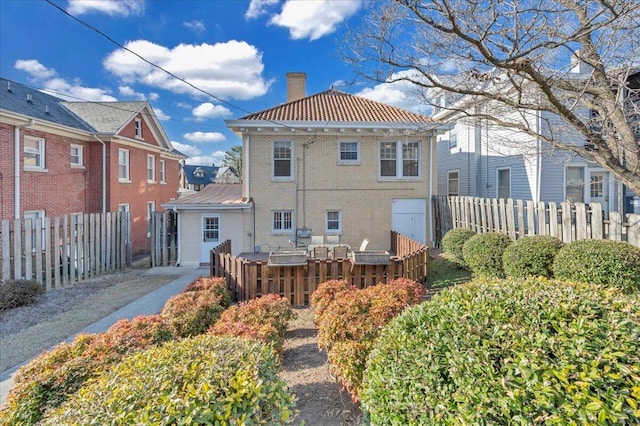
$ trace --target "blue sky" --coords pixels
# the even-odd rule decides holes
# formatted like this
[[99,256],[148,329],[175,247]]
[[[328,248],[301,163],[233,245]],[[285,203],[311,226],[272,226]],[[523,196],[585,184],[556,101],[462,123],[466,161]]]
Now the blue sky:
[[283,103],[286,99],[286,71],[307,72],[307,95],[328,89],[332,85],[341,90],[407,108],[414,104],[402,90],[362,82],[345,86],[344,82],[355,80],[354,72],[341,58],[339,52],[347,26],[357,26],[365,12],[366,0],[49,0],[63,10],[92,26],[139,55],[212,94],[215,98],[197,91],[137,58],[95,31],[76,21],[44,0],[0,0],[0,76],[50,92],[57,96],[76,101],[111,101],[146,100],[150,102],[174,146],[191,157],[189,164],[221,164],[224,152],[241,141],[224,126],[224,119],[232,119]]

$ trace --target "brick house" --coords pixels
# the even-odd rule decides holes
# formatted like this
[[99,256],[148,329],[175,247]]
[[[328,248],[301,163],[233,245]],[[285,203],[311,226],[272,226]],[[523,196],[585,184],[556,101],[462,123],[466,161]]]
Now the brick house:
[[149,211],[159,209],[161,203],[176,198],[178,189],[179,161],[187,158],[174,149],[148,102],[69,102],[12,81],[0,78],[0,219],[50,217],[82,213],[94,213],[125,210],[131,213],[131,238],[133,254],[148,250],[147,230]]
[[436,136],[441,126],[428,117],[332,89],[306,97],[306,73],[287,73],[287,103],[233,120],[226,120],[226,125],[242,139],[244,170],[242,188],[243,199],[253,203],[253,218],[245,231],[249,241],[244,243],[247,251],[270,251],[289,247],[289,241],[308,243],[310,235],[335,235],[343,242],[357,248],[365,237],[370,240],[369,249],[388,249],[390,245],[390,231],[395,230],[427,245],[432,241],[431,196],[435,191],[433,150]]

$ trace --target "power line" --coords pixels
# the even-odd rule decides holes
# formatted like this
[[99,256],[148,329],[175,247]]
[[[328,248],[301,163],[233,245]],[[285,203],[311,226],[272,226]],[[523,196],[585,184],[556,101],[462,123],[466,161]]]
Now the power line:
[[200,88],[186,80],[169,71],[157,64],[148,60],[139,54],[123,45],[99,29],[69,13],[51,0],[44,0],[48,3],[64,14],[91,30],[96,32],[117,46],[127,51],[146,63],[164,72],[168,75],[182,82],[197,91],[209,96],[219,102],[227,105],[230,107],[251,115],[253,113],[245,109],[216,96],[213,94],[205,90]]

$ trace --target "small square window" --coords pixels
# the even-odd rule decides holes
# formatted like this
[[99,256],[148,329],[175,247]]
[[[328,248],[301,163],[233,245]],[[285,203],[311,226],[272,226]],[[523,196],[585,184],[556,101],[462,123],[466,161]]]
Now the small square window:
[[293,212],[290,210],[286,210],[282,211],[273,211],[272,232],[275,233],[290,233],[293,229]]
[[359,142],[340,142],[339,147],[339,163],[344,164],[355,163],[359,163],[360,159],[359,148]]
[[338,210],[334,211],[326,211],[326,229],[327,233],[333,233],[333,234],[341,232],[341,211]]
[[142,128],[142,120],[140,119],[135,119],[135,137],[140,139],[143,137]]

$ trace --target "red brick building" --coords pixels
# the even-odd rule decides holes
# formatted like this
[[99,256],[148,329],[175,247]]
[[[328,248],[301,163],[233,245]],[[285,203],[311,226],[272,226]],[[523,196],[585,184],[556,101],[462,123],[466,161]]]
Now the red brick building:
[[44,216],[52,217],[71,214],[109,212],[125,210],[130,212],[132,248],[134,254],[148,250],[147,230],[149,211],[161,210],[160,204],[178,197],[180,161],[187,158],[174,149],[148,102],[68,102],[6,79],[0,79],[0,219],[7,219]]

